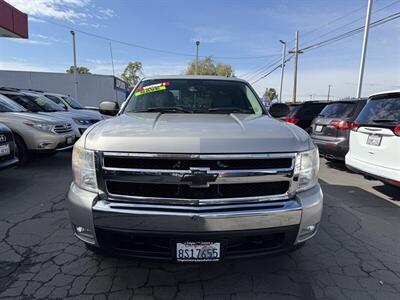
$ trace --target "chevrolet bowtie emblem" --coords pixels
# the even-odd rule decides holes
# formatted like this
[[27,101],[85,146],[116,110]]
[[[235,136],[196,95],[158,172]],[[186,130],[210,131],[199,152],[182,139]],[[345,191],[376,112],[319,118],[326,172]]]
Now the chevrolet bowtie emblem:
[[189,184],[190,187],[199,188],[209,187],[210,182],[215,182],[218,176],[218,174],[211,174],[209,173],[210,169],[208,168],[190,168],[190,174],[185,174],[181,180],[181,183]]

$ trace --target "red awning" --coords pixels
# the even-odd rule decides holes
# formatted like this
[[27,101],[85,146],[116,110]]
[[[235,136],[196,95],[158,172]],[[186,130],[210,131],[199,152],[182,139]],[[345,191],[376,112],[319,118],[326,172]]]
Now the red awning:
[[28,19],[27,14],[23,13],[4,1],[5,0],[0,0],[0,37],[28,38]]

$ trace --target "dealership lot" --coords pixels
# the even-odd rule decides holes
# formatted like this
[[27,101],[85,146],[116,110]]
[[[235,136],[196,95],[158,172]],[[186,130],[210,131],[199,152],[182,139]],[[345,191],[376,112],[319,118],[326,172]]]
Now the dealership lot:
[[66,152],[50,157],[38,159],[24,167],[0,172],[0,299],[33,298],[124,299],[131,297],[138,299],[346,299],[397,299],[400,292],[400,193],[398,189],[385,186],[380,183],[349,172],[340,164],[321,161],[320,180],[325,196],[325,202],[323,218],[318,236],[296,252],[274,256],[224,262],[215,264],[186,265],[112,257],[97,256],[85,249],[84,245],[73,237],[65,207],[64,197],[71,179],[70,162],[71,153]]

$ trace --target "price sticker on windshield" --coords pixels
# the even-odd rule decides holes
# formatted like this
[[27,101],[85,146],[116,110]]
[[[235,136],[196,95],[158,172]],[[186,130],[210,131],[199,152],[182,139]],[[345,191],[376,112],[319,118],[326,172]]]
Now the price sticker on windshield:
[[155,84],[147,86],[142,87],[139,91],[135,93],[135,96],[140,96],[146,94],[160,91],[165,90],[168,88],[166,87],[170,85],[170,82],[163,82],[161,83]]

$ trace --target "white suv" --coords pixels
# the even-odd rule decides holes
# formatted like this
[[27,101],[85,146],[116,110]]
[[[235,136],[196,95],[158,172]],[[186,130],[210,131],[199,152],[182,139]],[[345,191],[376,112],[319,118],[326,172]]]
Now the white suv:
[[350,148],[346,158],[346,166],[353,171],[365,174],[376,178],[386,183],[400,187],[400,90],[375,94],[370,96],[366,105],[352,126],[352,131],[350,135]]

